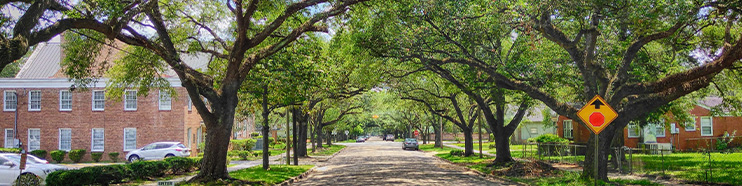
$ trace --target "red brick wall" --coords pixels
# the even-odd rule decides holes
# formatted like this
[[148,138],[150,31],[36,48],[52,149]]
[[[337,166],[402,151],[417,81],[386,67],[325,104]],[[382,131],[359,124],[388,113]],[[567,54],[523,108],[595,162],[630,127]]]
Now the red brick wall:
[[[90,160],[89,154],[91,146],[91,128],[104,128],[105,136],[105,153],[114,152],[119,152],[122,159],[126,152],[123,151],[123,128],[137,128],[137,149],[152,142],[163,141],[176,141],[183,142],[185,119],[184,115],[187,103],[186,92],[184,88],[177,87],[178,97],[173,96],[171,111],[160,111],[158,105],[158,91],[154,90],[147,96],[138,96],[136,111],[125,111],[122,101],[113,101],[107,98],[104,111],[92,111],[92,90],[78,90],[73,92],[72,111],[59,111],[59,91],[65,88],[36,88],[14,89],[0,89],[0,93],[6,90],[16,90],[18,94],[18,136],[25,146],[27,142],[28,128],[41,128],[41,149],[50,152],[58,149],[59,128],[72,128],[72,140],[71,149],[86,149],[88,153],[83,160]],[[42,90],[41,111],[28,111],[28,94],[30,90]],[[0,116],[0,127],[4,136],[4,128],[13,128],[15,115],[13,111],[1,111]],[[103,159],[107,160],[108,156],[104,154]],[[1,100],[0,104],[5,104]]]
[[568,120],[572,120],[573,130],[573,143],[587,143],[592,132],[582,124],[581,120],[577,119],[578,120],[571,119],[564,116],[560,116],[558,117],[557,126],[557,132],[558,136],[563,137],[564,137],[564,127],[563,129],[564,122],[562,121]]

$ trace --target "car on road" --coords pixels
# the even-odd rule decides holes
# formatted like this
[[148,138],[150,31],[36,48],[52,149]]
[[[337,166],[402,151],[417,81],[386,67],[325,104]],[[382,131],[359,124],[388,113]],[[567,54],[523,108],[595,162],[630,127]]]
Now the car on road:
[[361,136],[357,138],[356,141],[357,142],[365,142],[366,140],[366,138],[362,136]]
[[41,185],[49,173],[59,170],[66,170],[69,168],[62,166],[53,164],[49,164],[46,161],[32,155],[27,155],[26,165],[25,169],[21,172],[20,168],[21,155],[14,153],[0,153],[0,185],[14,185],[15,181],[20,179],[24,185]]
[[394,135],[392,134],[387,134],[385,138],[383,139],[386,141],[394,141]]
[[179,142],[157,142],[146,145],[142,148],[135,150],[131,151],[125,156],[129,162],[140,160],[149,160],[160,159],[177,156],[184,157],[190,156],[190,149],[186,147],[186,146]]
[[418,142],[416,138],[406,138],[404,142],[403,141],[404,145],[403,148],[404,150],[408,149],[408,148],[417,150],[419,149]]

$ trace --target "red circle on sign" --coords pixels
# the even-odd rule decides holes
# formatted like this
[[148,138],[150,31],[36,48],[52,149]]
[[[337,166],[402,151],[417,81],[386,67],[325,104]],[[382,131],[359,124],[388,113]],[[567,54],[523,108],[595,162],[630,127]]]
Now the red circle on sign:
[[605,121],[605,118],[603,114],[599,112],[594,112],[590,115],[589,120],[589,121],[593,126],[598,127],[603,125]]

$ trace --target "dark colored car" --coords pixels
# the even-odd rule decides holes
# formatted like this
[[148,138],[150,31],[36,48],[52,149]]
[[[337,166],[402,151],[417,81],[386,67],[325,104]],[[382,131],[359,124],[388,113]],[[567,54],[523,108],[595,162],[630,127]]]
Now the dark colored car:
[[405,150],[409,148],[412,149],[418,150],[419,148],[417,139],[413,138],[406,138],[404,142],[403,142],[404,144],[403,149]]
[[385,138],[383,139],[386,141],[394,141],[395,139],[394,140],[394,135],[390,134],[387,134]]

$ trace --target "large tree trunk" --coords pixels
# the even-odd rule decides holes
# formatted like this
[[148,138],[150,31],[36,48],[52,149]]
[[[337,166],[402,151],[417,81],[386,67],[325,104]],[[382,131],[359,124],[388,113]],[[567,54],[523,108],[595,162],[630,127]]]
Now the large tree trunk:
[[496,135],[498,134],[494,135],[496,148],[496,157],[494,161],[494,165],[501,164],[513,161],[510,150],[509,135]]
[[[608,180],[607,176],[608,154],[610,150],[613,137],[615,133],[609,130],[605,130],[607,131],[602,131],[598,137],[599,138],[599,142],[598,146],[595,146],[596,135],[591,135],[587,145],[587,150],[586,154],[585,163],[583,167],[583,173],[580,177],[587,178],[594,178],[595,174],[595,161],[598,161],[598,180]],[[595,151],[596,147],[599,150],[597,159],[595,159]],[[611,129],[610,125],[607,129]],[[611,124],[617,124],[616,122]]]
[[292,113],[293,121],[292,119],[293,127],[292,135],[293,144],[294,158],[293,156],[294,161],[294,165],[298,165],[298,149],[299,151],[298,143],[299,145],[298,138],[299,140],[298,133],[298,119],[297,110],[299,109],[293,108],[292,109]]
[[[323,147],[322,140],[323,142],[323,133],[322,129],[321,124],[318,124],[316,128],[315,126],[315,132],[317,136],[316,141],[317,139],[317,149],[319,149]],[[315,151],[313,148],[313,152]]]
[[298,118],[299,122],[298,123],[299,127],[298,136],[299,137],[298,142],[298,150],[296,156],[303,157],[307,157],[307,153],[308,125],[308,115],[304,113],[301,112],[301,109],[298,109],[296,113],[299,117]]
[[236,94],[232,95],[227,95],[223,95],[223,100],[216,100],[212,102],[211,109],[214,117],[202,117],[205,125],[207,134],[206,134],[204,154],[199,173],[190,180],[190,182],[201,182],[222,179],[231,179],[227,171],[227,153],[234,121],[235,110],[238,101]]
[[473,155],[473,133],[471,128],[462,128],[464,133],[465,141],[465,149],[464,156],[468,157],[469,156]]
[[435,142],[434,147],[442,147],[442,127],[442,123],[439,119],[436,124],[435,122],[433,125],[433,126],[435,134]]
[[333,132],[329,131],[327,133],[327,143],[328,147],[332,146],[333,136],[332,137],[332,133]]
[[622,162],[626,159],[625,156],[620,153],[621,149],[622,146],[623,148],[624,142],[624,132],[623,130],[619,130],[619,132],[613,137],[610,150],[610,155],[611,159],[610,161],[615,169],[616,169],[620,168],[618,164]]

